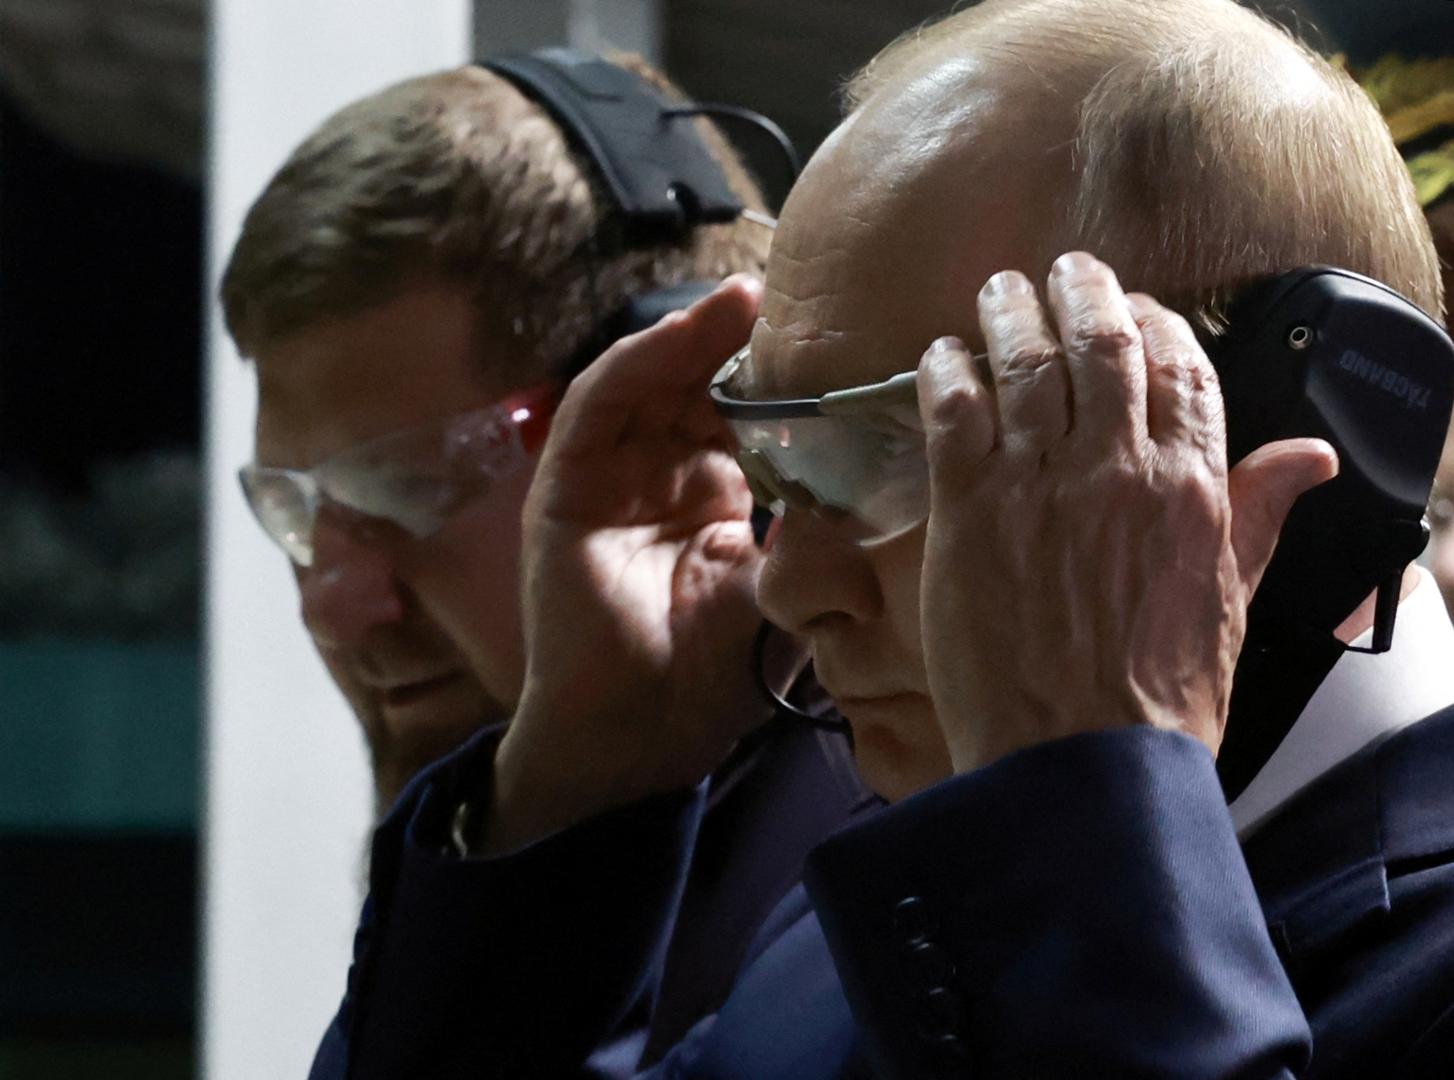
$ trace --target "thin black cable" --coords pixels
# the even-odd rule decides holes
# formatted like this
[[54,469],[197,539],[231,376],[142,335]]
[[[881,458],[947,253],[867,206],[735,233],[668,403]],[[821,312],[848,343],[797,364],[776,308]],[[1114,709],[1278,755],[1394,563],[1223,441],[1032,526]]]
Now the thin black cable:
[[801,159],[791,139],[780,125],[765,115],[744,107],[719,103],[700,103],[666,110],[662,114],[667,118],[705,116],[723,119],[734,119],[748,124],[771,138],[781,153],[790,173],[788,188],[796,181],[801,171]]
[[851,737],[851,730],[847,721],[835,713],[828,716],[818,716],[793,704],[775,690],[767,679],[765,671],[765,651],[767,640],[776,627],[764,620],[755,637],[752,655],[753,674],[759,689],[766,699],[774,705],[779,715],[791,719],[803,721],[816,728]]

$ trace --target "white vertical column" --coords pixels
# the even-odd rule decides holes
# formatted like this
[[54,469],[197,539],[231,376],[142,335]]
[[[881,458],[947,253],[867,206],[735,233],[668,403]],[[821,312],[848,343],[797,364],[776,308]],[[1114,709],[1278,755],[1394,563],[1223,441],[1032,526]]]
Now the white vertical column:
[[473,40],[475,58],[566,43],[570,40],[571,0],[474,0]]
[[660,26],[659,0],[571,0],[572,19],[571,28],[572,45],[591,51],[614,49],[637,53],[653,64],[659,64],[662,52]]
[[661,0],[475,0],[475,54],[481,57],[495,53],[564,44],[595,52],[611,49],[637,53],[653,64],[659,63],[662,51],[660,9]]
[[213,0],[209,295],[214,311],[210,333],[208,421],[207,717],[202,1021],[204,1074],[216,1080],[247,1080],[305,1076],[314,1050],[343,993],[353,931],[363,891],[363,855],[372,813],[367,762],[355,721],[330,683],[299,622],[294,586],[283,558],[266,543],[240,497],[234,471],[250,456],[255,403],[254,374],[235,354],[215,312],[216,281],[247,207],[292,147],[334,109],[391,81],[462,62],[470,56],[470,0]]

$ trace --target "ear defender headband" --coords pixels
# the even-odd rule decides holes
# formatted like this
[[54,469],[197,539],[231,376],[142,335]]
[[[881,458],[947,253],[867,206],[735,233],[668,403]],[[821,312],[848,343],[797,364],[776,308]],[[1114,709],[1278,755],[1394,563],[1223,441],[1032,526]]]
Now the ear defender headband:
[[1423,516],[1454,408],[1454,342],[1437,322],[1391,288],[1349,271],[1315,267],[1297,270],[1253,287],[1236,300],[1228,314],[1229,332],[1211,351],[1225,400],[1229,464],[1234,465],[1258,447],[1278,439],[1309,436],[1325,439],[1338,452],[1340,475],[1298,499],[1281,533],[1277,549],[1249,609],[1247,638],[1236,669],[1226,734],[1217,766],[1229,801],[1243,791],[1282,741],[1345,647],[1333,632],[1370,593],[1378,592],[1372,643],[1364,652],[1386,652],[1392,644],[1402,573],[1428,542],[1428,528]]
[[[571,147],[593,164],[612,213],[594,243],[599,254],[646,248],[682,240],[697,226],[729,223],[742,216],[772,229],[776,220],[744,206],[732,190],[720,164],[690,119],[702,115],[743,122],[769,137],[783,157],[793,182],[800,169],[798,154],[782,128],[763,114],[733,105],[676,101],[639,75],[599,57],[570,48],[550,47],[529,53],[500,56],[481,63],[544,108],[565,135]],[[691,281],[634,296],[619,311],[612,313],[570,364],[565,374],[576,375],[615,340],[653,325],[668,313],[689,307],[715,290],[717,281]],[[773,627],[764,621],[754,645],[753,663],[760,689],[783,714],[844,733],[847,726],[803,711],[780,696],[763,677],[764,650]],[[754,512],[754,526],[760,540],[768,519]]]
[[550,48],[488,60],[484,66],[509,80],[548,111],[575,147],[592,161],[615,206],[621,247],[641,247],[683,236],[696,225],[731,222],[743,211],[743,203],[733,194],[719,165],[692,124],[675,121],[673,111],[681,107],[637,75],[598,57],[567,48]]
[[[481,65],[505,79],[546,110],[565,135],[570,146],[592,164],[611,212],[594,242],[596,252],[605,255],[679,242],[699,226],[729,223],[743,216],[771,228],[776,221],[748,208],[732,190],[719,162],[690,119],[703,114],[744,121],[772,138],[796,178],[798,161],[790,140],[778,125],[763,115],[735,106],[683,102],[672,98],[636,73],[594,55],[561,46],[486,59]],[[567,374],[576,374],[615,340],[655,324],[664,314],[687,307],[712,292],[717,281],[683,283],[631,298],[622,310],[610,314],[598,335],[589,342]]]

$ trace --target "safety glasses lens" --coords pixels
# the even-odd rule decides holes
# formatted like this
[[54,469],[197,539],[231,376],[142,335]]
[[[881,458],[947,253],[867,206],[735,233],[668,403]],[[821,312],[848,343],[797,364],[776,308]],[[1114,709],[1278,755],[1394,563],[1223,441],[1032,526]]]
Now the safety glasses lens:
[[883,539],[909,529],[929,516],[928,472],[922,433],[887,416],[867,418],[835,416],[758,420],[733,420],[731,424],[740,446],[739,459],[757,502],[778,512],[785,506],[817,508],[849,516],[859,523],[863,540]]
[[552,380],[491,406],[383,436],[346,449],[308,471],[247,465],[240,474],[245,496],[263,529],[299,566],[311,566],[316,519],[322,503],[359,536],[378,541],[398,529],[417,539],[438,532],[467,502],[487,494],[493,484],[518,470],[543,443],[561,388]]
[[259,523],[270,538],[299,566],[310,566],[312,559],[312,536],[318,498],[306,475],[280,470],[248,468],[241,472],[242,485],[247,501]]
[[401,433],[367,443],[332,458],[317,470],[320,487],[329,500],[362,515],[390,523],[419,539],[436,533],[466,502],[486,494],[494,482],[512,473],[529,456],[521,433],[519,413],[494,407],[456,417],[440,424]]

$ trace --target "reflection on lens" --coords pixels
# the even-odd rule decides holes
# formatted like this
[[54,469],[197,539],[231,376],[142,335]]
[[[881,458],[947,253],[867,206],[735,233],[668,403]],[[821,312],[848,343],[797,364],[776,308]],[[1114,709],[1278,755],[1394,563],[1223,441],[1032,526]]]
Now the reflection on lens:
[[242,478],[244,492],[255,516],[269,537],[297,564],[305,567],[311,565],[311,539],[316,498],[310,490],[305,489],[308,477],[279,469],[253,469],[243,471]]
[[864,417],[843,416],[731,421],[741,449],[739,458],[757,501],[770,509],[777,505],[831,512],[837,521],[846,516],[857,523],[857,543],[871,542],[902,533],[927,519],[929,503],[928,470],[922,434],[885,415]]

